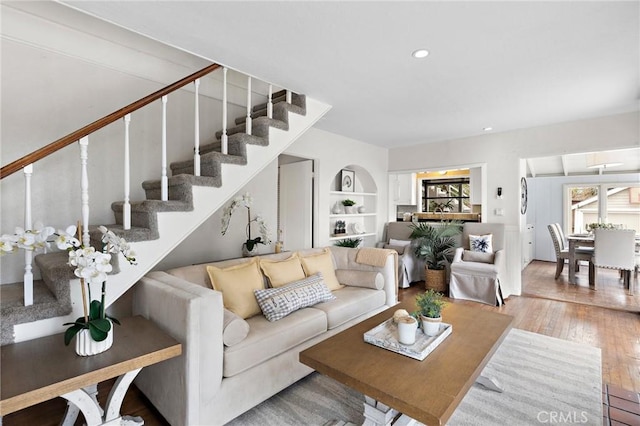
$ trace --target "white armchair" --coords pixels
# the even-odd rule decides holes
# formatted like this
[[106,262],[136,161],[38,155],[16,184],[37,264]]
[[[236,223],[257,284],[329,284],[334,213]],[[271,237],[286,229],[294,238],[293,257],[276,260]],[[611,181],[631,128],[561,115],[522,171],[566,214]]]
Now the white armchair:
[[395,249],[398,253],[398,282],[400,288],[408,288],[412,282],[419,281],[424,279],[424,262],[416,258],[410,245],[411,241],[409,237],[412,231],[410,227],[411,222],[389,222],[385,228],[385,241],[377,243],[377,247],[382,248]]
[[[504,303],[501,288],[501,281],[506,275],[506,261],[504,228],[504,224],[476,223],[469,222],[464,224],[462,236],[462,246],[456,249],[451,266],[450,290],[449,294],[451,298],[469,300],[499,306]],[[486,235],[491,234],[493,253],[482,253],[470,251],[470,242],[469,235]]]

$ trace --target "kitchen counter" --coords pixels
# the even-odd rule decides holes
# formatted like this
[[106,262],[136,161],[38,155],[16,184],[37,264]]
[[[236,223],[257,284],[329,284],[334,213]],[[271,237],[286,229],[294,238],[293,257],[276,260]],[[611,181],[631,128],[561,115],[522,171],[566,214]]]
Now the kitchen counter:
[[480,222],[480,213],[453,213],[446,212],[442,213],[413,213],[418,218],[418,222],[427,221],[456,220],[466,222]]

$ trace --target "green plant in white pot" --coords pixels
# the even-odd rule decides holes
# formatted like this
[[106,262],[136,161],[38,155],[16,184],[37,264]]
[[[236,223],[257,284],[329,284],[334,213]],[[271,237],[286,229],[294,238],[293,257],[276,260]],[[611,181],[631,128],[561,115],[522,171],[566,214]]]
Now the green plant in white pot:
[[357,204],[354,200],[349,199],[341,200],[345,210],[345,213],[349,214],[353,214],[357,213],[357,208],[354,206]]
[[439,332],[442,319],[441,314],[442,309],[447,305],[442,294],[431,289],[430,289],[425,292],[416,296],[416,302],[417,310],[413,313],[416,317],[419,315],[424,333],[429,336],[435,336]]

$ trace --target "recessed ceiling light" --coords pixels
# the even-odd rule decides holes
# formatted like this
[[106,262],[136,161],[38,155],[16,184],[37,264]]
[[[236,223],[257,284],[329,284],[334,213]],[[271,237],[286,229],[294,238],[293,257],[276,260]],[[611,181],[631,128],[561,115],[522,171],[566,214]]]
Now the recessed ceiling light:
[[412,54],[413,57],[416,58],[424,58],[428,56],[429,54],[429,52],[425,49],[418,49],[420,50],[415,50]]
[[484,129],[482,130],[487,132],[493,130],[493,128],[491,127],[487,127],[483,128]]

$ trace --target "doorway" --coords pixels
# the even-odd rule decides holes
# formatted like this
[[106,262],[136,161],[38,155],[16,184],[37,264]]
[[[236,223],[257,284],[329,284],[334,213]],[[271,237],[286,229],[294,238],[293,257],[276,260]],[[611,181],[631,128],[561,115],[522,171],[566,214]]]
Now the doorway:
[[283,154],[278,157],[278,239],[283,242],[284,250],[297,250],[310,248],[314,247],[313,234],[313,217],[314,193],[313,189],[314,167],[314,161],[309,159]]

